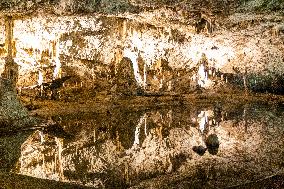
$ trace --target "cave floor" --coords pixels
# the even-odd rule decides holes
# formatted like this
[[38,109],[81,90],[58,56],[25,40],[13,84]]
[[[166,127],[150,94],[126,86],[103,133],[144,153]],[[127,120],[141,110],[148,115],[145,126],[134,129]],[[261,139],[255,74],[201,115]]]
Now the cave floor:
[[116,96],[108,95],[104,92],[93,97],[94,96],[89,97],[84,95],[80,95],[76,98],[59,100],[51,100],[35,99],[34,97],[24,96],[20,98],[24,106],[31,108],[30,111],[32,115],[37,115],[46,118],[54,115],[63,114],[74,112],[94,112],[101,113],[113,108],[121,108],[135,111],[136,110],[147,109],[155,107],[176,106],[182,105],[205,106],[211,105],[217,102],[230,106],[236,106],[248,104],[258,104],[275,106],[284,106],[284,95],[263,94],[253,93],[247,95],[238,91],[235,93],[212,93],[190,94],[178,95],[169,93],[168,95],[131,96]]
[[93,98],[79,98],[75,101],[61,100],[43,100],[39,99],[31,101],[28,97],[22,96],[21,100],[26,107],[30,109],[30,115],[47,120],[52,120],[52,124],[42,128],[37,127],[0,137],[1,159],[0,188],[170,188],[284,188],[284,140],[284,96],[262,94],[245,95],[235,94],[203,94],[175,95],[171,94],[162,96],[157,95],[147,96],[125,97],[101,94]]
[[[38,179],[34,177],[27,176],[16,174],[10,173],[8,174],[0,174],[0,180],[1,188],[26,188],[33,189],[31,188],[42,189],[52,189],[56,188],[75,189],[79,188],[84,189],[90,189],[94,187],[89,187],[80,185],[72,184],[64,182],[61,182],[44,179]],[[261,180],[245,183],[230,187],[226,187],[229,189],[245,189],[264,188],[279,189],[283,188],[284,184],[284,174],[280,174],[278,175],[273,175],[270,177],[261,179]],[[177,188],[212,188],[203,182],[191,182],[190,184],[189,179],[187,180],[179,181],[179,185],[183,184],[183,187],[180,186]],[[178,183],[170,184],[168,188],[176,188],[174,185]],[[163,187],[166,188],[168,187]]]

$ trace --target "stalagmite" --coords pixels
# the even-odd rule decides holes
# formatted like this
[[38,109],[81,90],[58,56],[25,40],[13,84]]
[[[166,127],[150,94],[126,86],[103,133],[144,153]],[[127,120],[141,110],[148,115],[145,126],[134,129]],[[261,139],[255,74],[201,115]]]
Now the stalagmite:
[[13,36],[14,30],[13,32],[14,24],[14,18],[11,16],[6,16],[5,19],[5,45],[7,49],[7,55],[5,59],[5,68],[3,74],[2,72],[2,77],[8,79],[12,82],[12,83],[15,88],[18,78],[19,72],[19,68],[15,61],[14,60],[15,49],[13,47],[13,42],[14,34]]

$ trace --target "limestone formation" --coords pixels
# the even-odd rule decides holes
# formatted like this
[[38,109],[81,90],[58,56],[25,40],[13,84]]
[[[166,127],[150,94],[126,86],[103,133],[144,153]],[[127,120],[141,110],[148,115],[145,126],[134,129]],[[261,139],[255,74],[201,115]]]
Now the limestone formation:
[[[284,4],[282,0],[127,0],[1,0],[0,5],[0,163],[0,187],[37,188],[41,182],[50,183],[49,188],[71,187],[80,188],[237,188],[248,186],[255,188],[263,187],[262,183],[271,188],[283,186],[283,153],[284,55]],[[282,178],[281,182],[273,180],[274,176]],[[268,184],[269,179],[276,182]],[[22,187],[22,182],[28,186]]]

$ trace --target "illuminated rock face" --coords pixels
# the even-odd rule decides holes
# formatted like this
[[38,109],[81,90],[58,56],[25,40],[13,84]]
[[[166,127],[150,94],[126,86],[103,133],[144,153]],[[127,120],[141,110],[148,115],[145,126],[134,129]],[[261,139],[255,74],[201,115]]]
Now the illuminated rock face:
[[[207,89],[211,89],[219,83],[226,86],[226,82],[236,85],[243,85],[242,78],[246,74],[248,88],[254,89],[263,88],[263,83],[276,81],[276,86],[281,80],[281,73],[283,73],[283,48],[280,44],[284,34],[278,29],[277,35],[271,35],[274,16],[267,15],[264,20],[256,15],[252,18],[237,14],[233,14],[223,21],[228,24],[224,30],[216,24],[213,33],[207,33],[203,30],[196,32],[192,26],[182,24],[178,29],[175,24],[156,23],[151,24],[151,19],[146,21],[142,14],[140,20],[135,17],[131,19],[112,16],[91,15],[79,16],[60,16],[44,15],[32,17],[15,18],[13,22],[13,57],[19,68],[18,86],[30,86],[50,81],[59,77],[67,75],[78,75],[86,86],[92,83],[99,83],[101,78],[106,81],[105,88],[110,90],[122,60],[126,58],[131,60],[136,85],[147,91],[174,91],[178,92],[194,90],[198,86]],[[1,25],[2,34],[0,38],[5,46],[0,48],[2,57],[7,57],[7,45],[5,41],[4,20]],[[4,58],[1,62],[2,70],[4,69]],[[257,20],[252,23],[248,24],[251,19]],[[236,74],[233,78],[227,74]],[[264,77],[269,74],[269,79]]]

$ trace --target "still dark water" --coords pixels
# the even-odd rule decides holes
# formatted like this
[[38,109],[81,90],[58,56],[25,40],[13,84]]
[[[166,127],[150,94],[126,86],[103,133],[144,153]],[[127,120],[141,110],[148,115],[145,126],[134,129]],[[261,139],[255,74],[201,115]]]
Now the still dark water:
[[284,173],[284,107],[255,104],[240,105],[220,104],[216,103],[211,105],[162,107],[135,111],[113,108],[104,113],[80,113],[76,112],[66,115],[61,115],[51,118],[58,123],[43,130],[36,130],[29,132],[20,132],[14,135],[2,137],[0,139],[2,173],[11,172],[44,179],[48,179],[99,188],[123,188],[127,187],[140,188],[189,188],[192,184],[201,183],[206,188],[224,188],[264,178],[270,175]]

